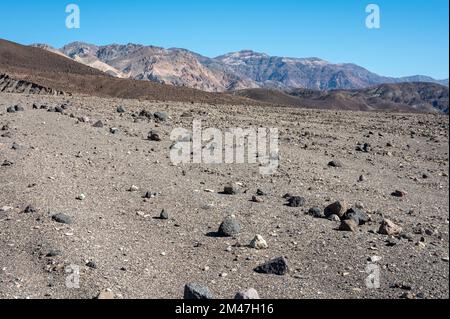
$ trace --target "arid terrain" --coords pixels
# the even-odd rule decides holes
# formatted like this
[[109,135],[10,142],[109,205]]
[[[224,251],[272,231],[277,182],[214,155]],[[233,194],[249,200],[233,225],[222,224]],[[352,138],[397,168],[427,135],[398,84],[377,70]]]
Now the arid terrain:
[[[0,298],[96,298],[102,292],[115,298],[183,298],[184,284],[193,282],[206,286],[216,298],[232,298],[239,291],[254,287],[262,298],[449,298],[449,118],[445,115],[372,112],[355,112],[216,103],[160,102],[79,95],[52,96],[0,92]],[[171,144],[170,133],[176,127],[192,128],[192,120],[202,120],[203,127],[230,128],[275,127],[280,131],[280,168],[271,176],[261,175],[256,164],[231,164],[225,165],[187,164],[173,165],[169,157]],[[310,208],[317,207],[317,213],[337,200],[370,215],[369,221],[348,231],[338,230],[342,222],[310,216]],[[289,269],[284,275],[260,274],[254,268],[276,257],[284,257]],[[217,237],[216,233],[222,221],[232,213],[241,226],[240,232],[230,237]],[[368,264],[379,267],[380,288],[372,289],[366,286]],[[67,288],[67,270],[71,264],[80,268],[80,288]],[[380,225],[386,218],[400,227],[392,236],[379,233]],[[248,246],[257,233],[267,241],[268,248],[259,250]],[[305,202],[299,207],[288,207],[285,193],[303,197]],[[233,182],[240,191],[233,195],[222,194],[224,187]],[[146,138],[151,130],[158,131],[161,141],[153,141]],[[157,120],[151,114],[162,111],[169,117]],[[159,219],[162,209],[168,214],[168,219]],[[104,127],[93,127],[100,119]],[[116,112],[120,105],[125,113]]]

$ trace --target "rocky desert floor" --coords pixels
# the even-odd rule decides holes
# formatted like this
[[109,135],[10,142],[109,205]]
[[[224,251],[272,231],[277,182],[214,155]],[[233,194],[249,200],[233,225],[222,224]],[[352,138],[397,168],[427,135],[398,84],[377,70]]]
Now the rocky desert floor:
[[[87,96],[57,97],[0,93],[0,298],[93,298],[106,291],[115,298],[183,298],[184,284],[193,282],[206,286],[216,298],[232,298],[239,291],[254,287],[262,298],[449,298],[449,116],[415,114],[345,112],[267,107],[210,105],[96,98]],[[171,144],[170,133],[175,126],[191,129],[193,120],[202,120],[203,127],[230,128],[276,127],[280,133],[280,168],[271,176],[261,175],[256,164],[172,164],[169,155]],[[312,217],[308,212],[313,206],[322,209],[337,201],[370,214],[370,221],[349,231],[339,231],[341,221]],[[256,267],[276,257],[284,257],[290,270],[285,275],[263,274],[253,271]],[[241,225],[241,232],[231,237],[214,236],[224,218],[232,214]],[[380,288],[366,287],[367,265],[379,267]],[[379,233],[380,223],[387,218],[403,229],[391,236]],[[68,270],[71,264],[79,267],[79,288],[67,286]],[[287,207],[286,193],[305,198],[305,203],[299,207]],[[257,233],[269,244],[267,249],[250,248],[249,244]],[[143,109],[149,114],[165,112],[169,118],[158,122],[151,117],[138,116]],[[234,184],[240,191],[234,195],[221,194],[227,184]],[[147,135],[153,129],[159,133],[161,141],[148,140]],[[23,111],[8,113],[7,108],[16,105],[23,107]],[[158,219],[163,208],[169,219]],[[357,150],[357,145],[365,143],[371,146]],[[53,113],[47,109],[67,105]],[[62,220],[55,220],[54,214],[64,214]],[[117,113],[117,106],[122,106],[126,113]],[[93,127],[99,119],[105,126]],[[334,160],[338,167],[328,166]]]

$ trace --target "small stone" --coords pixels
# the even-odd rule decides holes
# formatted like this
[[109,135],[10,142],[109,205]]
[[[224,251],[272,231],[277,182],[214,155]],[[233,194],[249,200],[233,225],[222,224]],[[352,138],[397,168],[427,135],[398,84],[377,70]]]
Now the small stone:
[[334,214],[331,215],[326,218],[331,221],[338,222],[342,221],[341,220],[341,219],[338,215]]
[[364,175],[360,175],[358,179],[359,182],[363,182],[366,181],[366,177]]
[[57,213],[59,214],[54,214],[52,217],[52,219],[56,222],[64,224],[72,224],[72,220],[70,216],[67,215],[62,213]]
[[153,141],[157,141],[157,142],[161,141],[161,137],[159,133],[155,131],[153,131],[153,130],[149,132],[147,138],[149,139],[147,140]]
[[356,208],[350,208],[345,214],[345,219],[353,219],[359,225],[363,225],[370,221],[370,216],[361,210]]
[[123,106],[119,106],[116,108],[116,112],[119,113],[125,113],[126,112]]
[[153,115],[156,120],[157,121],[162,122],[166,121],[168,117],[167,113],[163,112],[155,112]]
[[77,196],[76,199],[82,201],[87,197],[83,194],[81,194]]
[[131,192],[135,192],[139,191],[139,187],[134,185],[132,185],[129,190]]
[[250,242],[250,247],[259,250],[266,249],[268,248],[268,244],[267,243],[261,235],[256,235],[254,239]]
[[313,207],[309,209],[308,214],[314,217],[315,218],[325,218],[325,215],[322,209],[318,207]]
[[13,106],[7,108],[7,113],[15,113],[16,111],[15,107]]
[[229,216],[225,218],[225,219],[221,224],[219,228],[218,233],[220,236],[227,237],[232,237],[240,233],[241,228],[240,224],[235,217],[231,216]]
[[169,216],[167,212],[163,209],[160,214],[160,217],[159,218],[163,220],[168,220],[169,218]]
[[375,263],[378,262],[382,260],[382,257],[378,256],[374,256],[376,255],[369,257],[368,261],[373,262],[371,263]]
[[324,211],[325,216],[328,217],[334,214],[335,215],[339,216],[341,218],[343,217],[348,208],[348,206],[346,202],[344,201],[338,201],[336,202],[335,202],[326,207]]
[[234,195],[239,194],[240,191],[238,186],[234,184],[229,184],[231,185],[227,185],[224,187],[223,194],[230,195]]
[[214,298],[212,294],[208,288],[199,284],[195,283],[190,283],[185,285],[184,292],[184,299],[189,300],[199,300],[212,299]]
[[352,219],[347,219],[349,220],[343,220],[340,225],[339,230],[344,231],[356,232],[358,227],[358,222]]
[[104,126],[103,122],[99,120],[100,121],[98,121],[92,125],[94,126],[92,127],[99,128],[103,128]]
[[117,134],[119,131],[119,129],[114,127],[112,128],[110,128],[110,133],[113,134]]
[[254,271],[258,273],[268,274],[283,275],[287,274],[288,270],[288,266],[287,262],[284,257],[280,257],[273,259],[255,268]]
[[56,113],[64,113],[64,109],[62,107],[58,106],[57,105],[54,109]]
[[256,196],[252,196],[252,202],[258,203],[262,203],[264,201]]
[[258,293],[254,288],[250,288],[250,289],[240,292],[235,295],[234,299],[241,300],[261,299],[260,298]]
[[91,261],[90,261],[86,263],[86,266],[93,269],[97,269],[97,266],[95,262]]
[[381,223],[380,227],[378,232],[381,234],[391,236],[399,235],[402,231],[402,228],[394,223],[388,219],[384,219]]
[[60,251],[55,249],[51,249],[46,255],[47,258],[51,258],[59,256],[61,253]]
[[333,167],[334,167],[338,168],[343,166],[341,162],[337,160],[333,160],[329,162],[328,165],[328,166]]
[[401,198],[405,196],[406,196],[406,192],[399,190],[395,190],[397,191],[394,191],[391,195],[395,197],[399,197]]
[[260,189],[257,189],[256,195],[257,194],[259,196],[266,196],[266,193]]
[[24,209],[24,211],[23,212],[28,214],[32,213],[36,213],[38,211],[33,207],[35,206],[29,205]]
[[298,196],[293,196],[288,199],[288,204],[286,204],[290,207],[299,207],[304,206],[304,205],[306,201],[304,197]]
[[448,263],[449,261],[449,256],[445,256],[447,257],[443,257],[442,260],[443,261]]
[[102,291],[101,291],[96,298],[96,299],[103,300],[107,300],[114,299],[114,295],[112,291],[110,289],[106,289]]
[[402,299],[416,299],[416,295],[414,293],[410,292],[406,292],[404,293],[399,297]]
[[1,166],[5,167],[9,167],[15,164],[13,162],[8,160],[4,160]]

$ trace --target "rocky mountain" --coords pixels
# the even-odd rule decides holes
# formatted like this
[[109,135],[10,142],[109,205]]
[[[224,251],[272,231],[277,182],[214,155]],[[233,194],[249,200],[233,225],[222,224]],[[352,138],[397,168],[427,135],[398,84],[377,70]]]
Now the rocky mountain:
[[385,83],[421,82],[439,83],[448,86],[448,80],[436,80],[430,77],[418,75],[400,78],[387,77],[378,75],[352,63],[334,64],[318,58],[300,58],[278,57],[247,50],[231,53],[214,58],[209,58],[187,50],[176,48],[166,49],[158,47],[135,44],[98,46],[80,42],[74,42],[58,50],[45,45],[36,45],[52,52],[56,51],[79,62],[100,70],[116,77],[150,81],[166,84],[189,87],[211,92],[219,92],[239,90],[251,88],[263,88],[289,90],[296,88],[304,88],[318,90],[358,89]]
[[368,88],[353,90],[343,90],[321,91],[306,89],[296,89],[288,91],[273,90],[267,89],[252,89],[237,91],[236,95],[267,103],[300,107],[343,110],[364,111],[397,111],[428,112],[449,114],[449,91],[448,87],[433,83],[413,83],[383,84]]

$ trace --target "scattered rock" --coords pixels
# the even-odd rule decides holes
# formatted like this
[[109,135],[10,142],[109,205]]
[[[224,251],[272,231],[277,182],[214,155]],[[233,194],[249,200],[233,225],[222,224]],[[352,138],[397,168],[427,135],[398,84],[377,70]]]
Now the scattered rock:
[[111,128],[110,129],[110,133],[113,134],[117,134],[119,131],[119,129],[115,127]]
[[342,164],[343,163],[338,160],[333,160],[329,162],[328,165],[328,166],[333,167],[339,168],[343,166]]
[[166,121],[168,117],[167,113],[163,112],[155,112],[153,115],[156,120],[157,121],[162,122]]
[[346,219],[348,220],[343,220],[340,225],[339,230],[344,231],[356,232],[358,227],[358,222],[353,219]]
[[29,205],[24,209],[23,213],[31,214],[32,213],[36,213],[37,211],[38,210],[33,207],[35,206]]
[[324,211],[325,216],[328,217],[332,215],[336,215],[340,218],[342,218],[347,210],[348,208],[348,206],[346,202],[344,201],[338,201],[336,202],[335,202],[326,207]]
[[341,219],[338,215],[334,214],[331,215],[326,218],[331,221],[338,222],[342,221],[341,220]]
[[259,250],[266,249],[268,248],[268,244],[267,243],[261,235],[256,235],[252,241],[250,243],[250,247]]
[[126,112],[123,106],[119,106],[116,108],[116,112],[119,113],[125,113]]
[[51,249],[51,251],[50,249],[46,255],[47,258],[51,258],[56,257],[60,255],[61,255],[61,251],[55,249]]
[[13,162],[8,160],[4,160],[1,166],[6,167],[8,167],[14,165],[14,164]]
[[288,202],[287,206],[292,207],[299,207],[304,206],[304,205],[306,201],[304,197],[297,196],[293,196],[288,199]]
[[274,259],[273,259],[255,268],[255,272],[266,274],[284,275],[287,274],[288,270],[288,266],[287,262],[284,257],[279,257]]
[[159,218],[162,220],[168,220],[169,218],[169,214],[163,209],[160,214]]
[[76,199],[82,201],[87,197],[83,194],[81,194],[77,196]]
[[99,120],[100,121],[98,121],[92,125],[94,126],[92,127],[99,128],[103,128],[104,126],[103,122]]
[[103,300],[107,300],[114,299],[114,295],[112,291],[110,289],[106,289],[102,291],[97,295],[96,299]]
[[394,191],[391,195],[392,195],[392,196],[401,198],[405,196],[406,196],[406,192],[399,190]]
[[86,266],[93,269],[97,269],[97,266],[95,262],[91,261],[90,261],[86,263]]
[[161,137],[159,133],[155,131],[154,132],[153,130],[148,133],[148,140],[153,141],[157,141],[157,142],[161,141]]
[[360,209],[356,208],[351,208],[345,212],[345,219],[353,219],[359,225],[363,225],[370,221],[370,219],[369,215],[364,212]]
[[260,299],[258,292],[253,288],[248,289],[248,290],[240,292],[235,295],[234,299],[238,300],[242,300],[246,299],[247,300],[256,299]]
[[267,194],[263,191],[261,189],[257,189],[256,195],[257,194],[259,196],[266,196]]
[[129,189],[128,191],[131,192],[135,192],[139,191],[139,187],[134,185],[132,185]]
[[402,231],[402,228],[394,223],[390,220],[388,219],[384,219],[381,223],[380,227],[378,232],[381,234],[391,236],[399,235]]
[[359,182],[363,182],[366,181],[366,177],[364,175],[360,175],[360,177],[358,179]]
[[325,218],[325,215],[322,209],[318,207],[313,207],[309,209],[308,214],[314,217],[315,218]]
[[230,195],[234,195],[239,194],[240,190],[238,186],[234,184],[229,184],[224,187],[223,194]]
[[71,217],[63,213],[60,213],[52,215],[52,220],[54,220],[56,222],[64,224],[72,224],[72,220]]
[[376,255],[369,257],[368,260],[369,261],[373,263],[374,263],[378,262],[382,260],[382,257],[378,256],[374,256]]
[[208,287],[206,287],[196,283],[190,283],[185,285],[184,292],[184,299],[189,300],[197,300],[214,299],[214,298]]
[[227,216],[221,224],[219,228],[218,233],[220,236],[227,237],[232,237],[240,233],[241,228],[240,224],[235,217],[236,216]]
[[252,196],[252,200],[250,201],[257,203],[261,203],[264,201],[256,196]]

